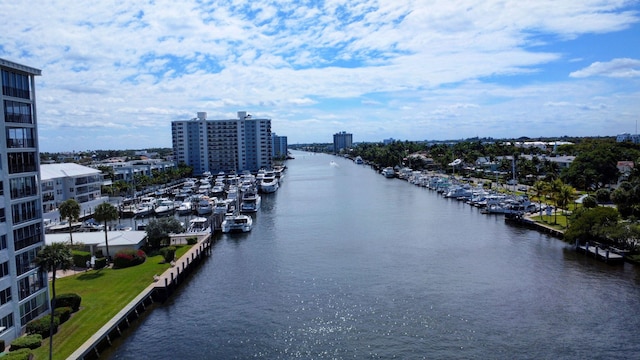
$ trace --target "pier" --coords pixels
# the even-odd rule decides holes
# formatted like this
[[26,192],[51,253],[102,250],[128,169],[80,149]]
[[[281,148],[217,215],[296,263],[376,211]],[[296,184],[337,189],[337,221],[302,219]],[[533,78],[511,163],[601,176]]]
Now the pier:
[[205,256],[210,254],[213,240],[212,235],[208,234],[201,239],[186,253],[178,259],[172,262],[172,266],[160,275],[155,276],[150,285],[144,290],[73,353],[68,359],[95,359],[100,357],[100,352],[112,345],[112,339],[122,336],[123,331],[131,326],[132,322],[136,320],[151,306],[155,303],[165,301],[179,286],[186,278],[203,260]]
[[584,245],[580,245],[576,240],[576,251],[592,256],[597,259],[604,262],[612,264],[622,264],[624,261],[624,256],[606,249],[599,248],[598,246],[591,246],[588,242]]

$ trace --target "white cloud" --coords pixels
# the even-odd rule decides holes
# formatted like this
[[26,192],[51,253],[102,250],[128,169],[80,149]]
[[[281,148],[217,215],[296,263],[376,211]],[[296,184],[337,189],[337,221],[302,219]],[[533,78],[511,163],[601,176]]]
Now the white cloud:
[[[601,60],[551,46],[588,34],[610,33],[638,26],[638,5],[625,0],[564,2],[555,0],[397,1],[338,0],[299,2],[275,2],[268,0],[216,2],[157,0],[153,2],[92,1],[86,0],[12,2],[1,0],[4,16],[1,29],[0,57],[44,70],[37,80],[38,111],[43,151],[64,146],[132,148],[171,145],[170,121],[193,117],[197,111],[207,111],[210,118],[233,118],[239,109],[274,119],[273,131],[290,137],[290,141],[330,141],[334,132],[346,129],[362,140],[393,138],[440,138],[484,135],[497,137],[510,134],[504,125],[507,120],[522,119],[521,131],[559,133],[590,109],[591,125],[573,128],[591,132],[607,131],[605,116],[623,121],[637,111],[638,95],[628,89],[636,89],[638,72],[637,50],[629,48],[629,55],[606,62],[596,62],[566,78],[547,79],[547,66],[585,59]],[[618,84],[597,77],[616,77]],[[509,84],[511,78],[519,79],[517,85]],[[95,139],[109,139],[101,145]],[[138,141],[130,133],[142,135]],[[95,136],[84,137],[88,130]]]
[[570,77],[579,78],[583,78],[595,76],[601,76],[617,78],[629,78],[640,77],[640,60],[625,58],[620,58],[618,59],[614,59],[608,62],[595,62],[587,67],[574,72],[570,73]]

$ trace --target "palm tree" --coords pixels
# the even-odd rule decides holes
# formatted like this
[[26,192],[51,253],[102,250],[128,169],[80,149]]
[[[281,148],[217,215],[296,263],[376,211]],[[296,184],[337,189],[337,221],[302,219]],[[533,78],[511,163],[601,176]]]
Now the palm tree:
[[539,203],[540,215],[541,220],[543,215],[542,212],[542,208],[541,204],[542,196],[546,195],[547,189],[547,184],[541,180],[537,180],[530,189],[534,191],[535,195],[538,199]]
[[105,202],[100,204],[95,208],[94,217],[96,221],[104,223],[105,241],[107,261],[110,261],[110,257],[108,243],[108,229],[107,222],[112,221],[118,219],[118,212],[117,208],[110,204]]
[[555,211],[554,224],[557,224],[557,210],[559,206],[559,198],[560,192],[564,184],[561,179],[557,178],[551,182],[548,190],[551,195],[553,200],[554,200],[555,206]]
[[557,196],[560,207],[564,209],[568,208],[568,205],[570,201],[574,198],[575,190],[572,186],[565,184],[563,184],[560,189]]
[[60,204],[59,209],[60,217],[67,220],[69,225],[70,244],[73,245],[72,234],[72,223],[78,220],[80,215],[80,206],[75,199],[68,199]]
[[52,293],[50,319],[50,336],[49,359],[52,359],[54,316],[56,293],[55,283],[56,279],[56,273],[57,269],[63,270],[67,270],[71,268],[73,264],[71,249],[66,244],[60,243],[53,243],[53,244],[45,246],[39,251],[35,260],[35,263],[41,267],[41,269],[47,272],[52,272]]

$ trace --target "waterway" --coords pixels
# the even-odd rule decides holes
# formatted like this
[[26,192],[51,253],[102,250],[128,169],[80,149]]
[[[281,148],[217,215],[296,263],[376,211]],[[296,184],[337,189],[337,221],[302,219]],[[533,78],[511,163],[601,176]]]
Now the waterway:
[[560,240],[535,231],[505,224],[502,216],[480,214],[477,209],[398,179],[387,179],[366,166],[329,155],[295,152],[279,191],[263,196],[262,208],[256,215],[251,233],[220,235],[211,255],[173,297],[147,314],[106,357],[112,359],[291,359],[394,359],[536,359],[633,358],[640,354],[640,271],[629,264],[610,266],[581,255]]

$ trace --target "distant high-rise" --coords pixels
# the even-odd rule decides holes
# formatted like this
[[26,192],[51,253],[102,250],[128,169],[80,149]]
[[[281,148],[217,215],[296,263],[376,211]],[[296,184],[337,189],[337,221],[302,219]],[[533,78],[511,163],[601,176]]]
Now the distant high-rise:
[[273,158],[278,159],[282,159],[286,158],[287,154],[287,150],[288,146],[287,141],[287,137],[285,136],[279,136],[274,133],[272,135],[273,142],[272,140]]
[[31,320],[39,317],[49,311],[49,302],[47,273],[33,264],[38,252],[44,244],[44,232],[42,214],[42,200],[40,190],[39,159],[35,91],[35,76],[41,75],[41,70],[0,59],[0,65],[2,90],[0,97],[2,123],[5,140],[0,146],[0,255],[0,339],[8,343],[22,334],[23,327]]
[[206,172],[217,173],[222,171],[227,172],[234,171],[238,173],[247,170],[255,173],[261,168],[269,168],[273,167],[272,149],[271,120],[255,118],[243,111],[238,111],[238,119],[216,120],[207,120],[207,112],[198,112],[196,118],[189,120],[172,121],[172,135],[174,158],[176,164],[184,163],[193,168],[195,175],[200,175]]
[[352,148],[352,134],[343,131],[333,135],[333,147],[334,153],[339,153],[343,150],[346,150]]

